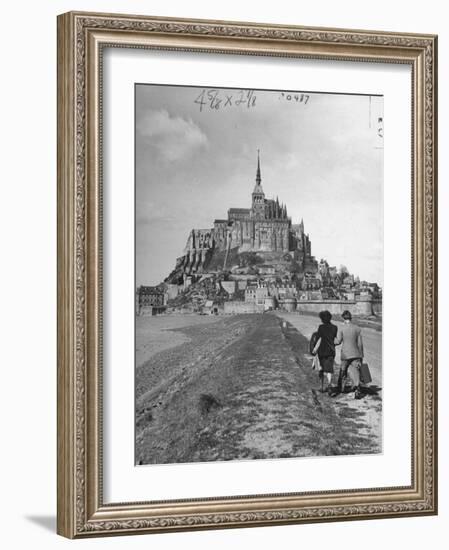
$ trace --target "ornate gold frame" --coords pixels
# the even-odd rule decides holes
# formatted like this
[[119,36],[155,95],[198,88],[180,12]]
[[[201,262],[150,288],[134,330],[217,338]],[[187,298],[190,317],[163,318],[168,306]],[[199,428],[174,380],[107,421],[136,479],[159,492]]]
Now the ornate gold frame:
[[[227,22],[71,12],[58,17],[58,521],[58,534],[73,538],[104,535],[235,527],[437,514],[437,386],[436,373],[437,321],[436,142],[437,72],[436,68],[437,36]],[[412,486],[363,490],[221,498],[147,503],[104,504],[102,500],[101,385],[102,351],[101,299],[102,291],[101,246],[101,52],[105,45],[117,47],[150,48],[259,55],[286,56],[409,64],[412,69],[413,178],[412,227],[413,329],[412,454]]]

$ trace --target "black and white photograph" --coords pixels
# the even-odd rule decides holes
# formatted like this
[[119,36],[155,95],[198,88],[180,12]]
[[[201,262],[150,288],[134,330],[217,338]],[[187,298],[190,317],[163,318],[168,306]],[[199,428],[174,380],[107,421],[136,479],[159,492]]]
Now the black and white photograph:
[[442,550],[449,535],[449,401],[442,393],[449,384],[449,369],[438,359],[449,325],[445,307],[449,302],[449,217],[445,211],[449,201],[449,125],[449,30],[446,5],[439,1],[397,3],[381,0],[370,6],[356,1],[290,2],[89,0],[25,1],[3,3],[1,104],[3,139],[2,176],[1,365],[6,376],[2,394],[2,547],[8,550],[101,550],[101,538],[109,548],[181,550],[389,549],[396,540],[404,550]]
[[382,96],[298,90],[269,90],[163,85],[138,82],[135,90],[135,465],[382,454],[382,402],[383,162],[384,117]]

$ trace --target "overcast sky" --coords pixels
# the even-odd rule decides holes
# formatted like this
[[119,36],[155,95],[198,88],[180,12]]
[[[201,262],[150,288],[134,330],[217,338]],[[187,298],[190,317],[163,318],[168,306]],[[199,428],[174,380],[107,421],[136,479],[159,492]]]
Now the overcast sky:
[[183,250],[191,228],[211,228],[215,218],[226,218],[228,207],[250,207],[256,172],[257,149],[260,149],[262,185],[267,198],[277,197],[286,204],[293,224],[304,218],[305,231],[310,235],[314,257],[327,259],[330,265],[346,265],[350,271],[364,279],[383,284],[383,150],[382,146],[383,102],[382,97],[312,93],[303,96],[298,92],[218,89],[218,96],[208,88],[136,85],[136,284],[159,284],[170,273]]

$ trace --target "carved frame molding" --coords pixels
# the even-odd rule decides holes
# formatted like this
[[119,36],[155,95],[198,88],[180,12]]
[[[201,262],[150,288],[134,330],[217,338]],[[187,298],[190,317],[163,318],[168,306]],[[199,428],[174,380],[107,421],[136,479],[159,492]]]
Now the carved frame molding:
[[[436,349],[437,319],[436,286],[437,282],[436,175],[436,68],[437,36],[267,25],[235,22],[182,20],[163,18],[70,12],[58,17],[58,533],[71,538],[99,535],[264,525],[433,514],[437,513],[437,410]],[[102,48],[106,47],[151,48],[226,54],[284,56],[367,62],[406,63],[412,66],[413,181],[412,228],[413,327],[412,450],[411,454],[413,478],[411,487],[384,488],[277,495],[259,495],[159,502],[102,504],[101,384],[102,362],[102,244],[101,125]]]

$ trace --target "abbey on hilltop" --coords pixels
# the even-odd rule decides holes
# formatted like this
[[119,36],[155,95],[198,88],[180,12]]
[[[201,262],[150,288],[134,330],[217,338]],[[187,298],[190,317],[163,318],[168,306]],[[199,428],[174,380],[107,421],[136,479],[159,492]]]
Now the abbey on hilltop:
[[368,315],[377,314],[381,311],[382,295],[381,288],[375,283],[361,281],[344,266],[330,266],[325,259],[316,260],[312,254],[310,237],[304,230],[304,223],[293,224],[285,205],[276,200],[266,198],[262,185],[260,158],[258,153],[255,185],[253,189],[249,208],[229,208],[227,219],[216,219],[210,229],[191,229],[183,253],[177,260],[173,271],[158,286],[141,286],[136,289],[136,311],[138,315],[160,313],[169,311],[236,314],[245,313],[255,313],[279,308],[291,311],[317,312],[324,308],[331,309],[334,314],[349,308],[355,315]]
[[297,272],[306,272],[317,273],[318,265],[311,253],[311,242],[304,230],[304,223],[294,224],[288,214],[286,205],[279,202],[279,198],[267,200],[262,185],[260,158],[258,153],[255,185],[251,195],[251,206],[247,208],[229,208],[227,219],[216,219],[211,229],[192,229],[188,237],[184,253],[177,261],[175,269],[170,278],[184,274],[188,275],[201,274],[211,270],[215,272],[232,268],[230,258],[245,253],[255,253],[261,262],[275,263],[284,261],[294,261]]

